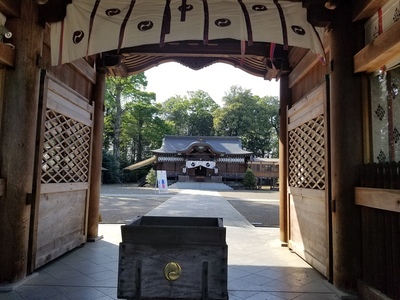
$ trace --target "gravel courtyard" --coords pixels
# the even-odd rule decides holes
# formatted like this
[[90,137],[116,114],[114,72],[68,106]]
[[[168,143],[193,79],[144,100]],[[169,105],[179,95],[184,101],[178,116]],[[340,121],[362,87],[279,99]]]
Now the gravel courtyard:
[[[171,189],[166,193],[159,193],[158,190],[151,188],[138,187],[134,185],[117,185],[102,185],[100,204],[101,223],[127,223],[139,216],[143,216],[179,192],[181,190]],[[224,198],[251,223],[256,226],[260,226],[279,227],[279,192],[275,190],[233,190],[231,191],[219,191],[220,195]]]

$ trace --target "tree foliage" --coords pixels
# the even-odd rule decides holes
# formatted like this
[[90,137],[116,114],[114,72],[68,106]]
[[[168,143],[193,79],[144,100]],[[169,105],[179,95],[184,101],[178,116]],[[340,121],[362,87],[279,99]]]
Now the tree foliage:
[[176,96],[170,98],[163,103],[163,111],[164,119],[173,127],[174,135],[186,135],[193,136],[197,135],[208,136],[213,135],[213,113],[219,106],[206,92],[200,90],[193,92],[188,92],[186,96]]
[[265,97],[261,98],[252,94],[251,90],[247,90],[237,86],[232,86],[230,90],[224,97],[224,106],[216,110],[214,114],[214,129],[216,135],[237,136],[241,136],[243,147],[247,150],[253,152],[255,156],[262,157],[268,156],[277,157],[278,149],[277,137],[279,133],[279,117],[278,113],[279,105],[279,101],[277,97]]

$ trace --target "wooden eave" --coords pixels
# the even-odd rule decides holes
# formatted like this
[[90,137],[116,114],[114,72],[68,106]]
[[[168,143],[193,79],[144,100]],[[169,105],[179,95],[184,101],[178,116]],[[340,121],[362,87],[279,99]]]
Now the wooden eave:
[[[253,75],[267,79],[275,78],[277,74],[277,70],[283,72],[288,71],[286,62],[287,60],[288,51],[284,51],[282,45],[276,45],[273,53],[273,57],[270,57],[270,49],[271,45],[268,43],[254,43],[251,45],[246,44],[243,54],[240,41],[227,39],[211,41],[206,45],[201,41],[188,41],[168,43],[161,47],[158,45],[147,45],[130,48],[121,49],[118,53],[114,51],[102,54],[102,59],[98,64],[110,74],[119,76],[123,76],[140,73],[152,67],[168,62],[175,61],[194,70],[198,70],[219,62],[226,63],[236,67]],[[271,75],[271,71],[276,73]]]

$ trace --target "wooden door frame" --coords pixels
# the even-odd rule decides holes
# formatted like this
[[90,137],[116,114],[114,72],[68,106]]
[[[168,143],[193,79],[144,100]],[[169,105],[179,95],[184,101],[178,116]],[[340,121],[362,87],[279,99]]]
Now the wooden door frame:
[[[323,83],[307,94],[304,98],[305,98],[319,88],[323,88],[322,85],[325,85],[324,90],[323,108],[324,122],[324,147],[325,157],[324,161],[325,175],[325,188],[324,192],[325,198],[325,207],[326,227],[327,249],[328,253],[327,254],[328,260],[326,276],[329,281],[332,281],[333,277],[333,256],[332,233],[332,214],[333,204],[331,198],[331,178],[330,137],[330,83],[330,76],[326,74],[324,83]],[[285,183],[286,185],[286,197],[285,201],[286,209],[286,219],[287,225],[286,230],[288,244],[291,238],[290,200],[289,169],[289,147],[287,146],[285,150],[285,162],[287,166],[286,179]],[[286,142],[289,143],[289,107],[287,106],[285,117],[286,121]]]
[[43,154],[44,133],[45,119],[45,114],[47,103],[48,80],[46,79],[47,71],[42,69],[40,73],[39,98],[38,105],[36,141],[35,150],[34,168],[32,184],[32,194],[28,195],[27,204],[31,204],[30,228],[29,232],[27,272],[30,274],[34,271],[36,258],[37,238],[38,218],[40,194],[41,176],[42,172],[41,168],[42,166],[41,161]]

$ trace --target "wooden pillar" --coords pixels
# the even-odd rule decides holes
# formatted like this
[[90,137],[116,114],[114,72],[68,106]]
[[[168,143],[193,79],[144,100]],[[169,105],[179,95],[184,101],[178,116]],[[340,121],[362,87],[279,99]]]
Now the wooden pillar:
[[353,73],[353,57],[358,49],[357,41],[364,32],[351,22],[351,2],[342,1],[335,14],[338,16],[332,24],[332,29],[330,33],[332,58],[330,118],[331,146],[331,188],[332,210],[332,236],[333,284],[343,291],[352,292],[356,291],[356,279],[360,278],[361,266],[361,238],[360,209],[355,205],[354,188],[357,182],[358,170],[363,161],[362,140],[362,112],[361,77]]
[[4,101],[2,125],[2,134],[0,144],[0,178],[4,178],[6,182],[5,196],[0,201],[0,283],[15,282],[25,277],[27,272],[28,245],[30,225],[30,205],[27,205],[27,196],[32,193],[33,177],[33,171],[35,151],[36,128],[38,105],[38,96],[40,72],[36,64],[38,58],[41,54],[43,29],[37,25],[37,4],[33,1],[23,1],[20,18],[11,18],[7,20],[7,26],[13,34],[11,41],[16,49],[15,69],[10,69],[6,71],[4,90]]
[[288,173],[288,166],[287,151],[288,147],[287,142],[287,108],[291,101],[291,92],[288,85],[288,76],[280,77],[280,121],[279,144],[279,185],[280,207],[279,212],[280,234],[280,239],[282,243],[289,243],[288,230],[288,195],[287,191]]
[[88,231],[87,235],[89,240],[93,240],[97,239],[98,235],[99,214],[102,171],[102,155],[103,137],[104,115],[103,106],[104,108],[105,86],[105,74],[97,72],[96,83],[93,90],[92,98],[94,102],[93,125],[92,159],[91,164],[91,175],[90,194],[88,220]]

